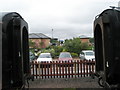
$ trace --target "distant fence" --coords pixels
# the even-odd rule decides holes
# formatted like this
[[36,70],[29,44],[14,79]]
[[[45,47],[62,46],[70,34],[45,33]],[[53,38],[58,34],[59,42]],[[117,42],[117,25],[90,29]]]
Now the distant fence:
[[57,61],[45,62],[39,63],[41,62],[31,62],[31,75],[33,75],[36,79],[40,78],[44,79],[49,78],[72,78],[83,77],[87,77],[94,73],[95,71],[95,61],[91,60],[74,60],[72,61]]

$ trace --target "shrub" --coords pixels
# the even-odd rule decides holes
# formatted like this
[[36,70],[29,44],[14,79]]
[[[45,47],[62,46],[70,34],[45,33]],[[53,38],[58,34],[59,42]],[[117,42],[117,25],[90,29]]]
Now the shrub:
[[78,57],[78,54],[76,53],[71,53],[72,57],[74,58]]

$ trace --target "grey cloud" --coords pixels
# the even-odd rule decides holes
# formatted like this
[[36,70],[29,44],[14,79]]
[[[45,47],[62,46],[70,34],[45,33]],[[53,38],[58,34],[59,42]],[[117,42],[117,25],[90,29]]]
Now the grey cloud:
[[[64,39],[68,38],[77,37],[80,35],[84,35],[91,36],[93,35],[93,23],[95,16],[99,14],[105,9],[109,7],[109,6],[116,5],[119,0],[80,0],[41,0],[6,0],[2,0],[1,3],[0,7],[1,11],[15,11],[21,14],[24,19],[28,22],[29,26],[29,32],[36,32],[45,34],[51,37],[51,29],[54,29],[53,33],[54,37],[58,37],[60,39]],[[6,6],[7,4],[7,8]]]

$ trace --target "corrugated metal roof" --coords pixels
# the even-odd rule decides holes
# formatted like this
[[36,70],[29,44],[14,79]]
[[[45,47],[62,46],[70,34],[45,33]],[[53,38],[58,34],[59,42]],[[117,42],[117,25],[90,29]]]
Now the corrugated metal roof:
[[30,39],[42,39],[40,38],[47,39],[51,39],[51,38],[41,33],[30,33],[29,36]]
[[91,38],[84,35],[82,35],[78,37],[82,38],[81,39],[87,38]]

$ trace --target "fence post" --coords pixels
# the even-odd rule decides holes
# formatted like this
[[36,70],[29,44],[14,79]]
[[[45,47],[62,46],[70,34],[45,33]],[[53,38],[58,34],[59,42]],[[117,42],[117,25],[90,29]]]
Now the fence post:
[[92,58],[92,71],[94,74],[94,62]]
[[53,67],[54,79],[55,77],[55,61],[53,61]]
[[40,65],[41,71],[41,75],[43,80],[43,70],[44,66],[42,62],[41,63],[41,67]]
[[65,76],[67,79],[67,71],[68,61],[65,61]]
[[84,78],[85,76],[85,70],[86,60],[84,60],[83,63],[83,68],[84,72],[83,70],[84,74]]
[[56,73],[58,79],[58,61],[54,62],[56,63]]
[[80,66],[81,78],[82,76],[83,72],[82,74],[83,68],[83,64],[82,66],[83,62],[84,61],[80,60]]
[[88,60],[86,60],[86,74],[88,77]]
[[59,73],[61,79],[61,62],[60,60],[58,65],[59,67]]
[[38,64],[36,60],[35,62],[35,66],[36,76],[36,80],[37,78],[37,72]]
[[64,61],[62,61],[62,73],[64,79]]
[[78,59],[77,61],[77,66],[78,76],[79,78],[79,64],[80,64]]
[[74,66],[74,70],[75,74],[74,72],[75,76],[76,79],[76,59],[74,62],[75,66],[74,64],[75,68]]
[[39,74],[39,79],[41,75],[41,71],[40,68],[41,70],[40,66],[40,62],[38,62],[38,66]]
[[46,65],[47,67],[46,62],[47,61],[43,62],[44,66],[44,71],[45,75],[44,73],[46,79]]
[[[71,73],[73,79],[73,67],[71,67]],[[74,67],[73,59],[71,62],[73,65]]]
[[48,60],[47,63],[47,75],[49,79],[49,69],[51,65],[50,64]]
[[52,61],[50,61],[51,66],[50,69],[50,73],[52,79],[52,71],[53,65]]
[[89,60],[89,73],[90,77],[92,73],[91,74],[92,70],[92,67],[91,69],[92,64],[91,66],[92,62],[93,61]]
[[70,67],[71,63],[72,62],[68,61],[68,76],[70,79]]

